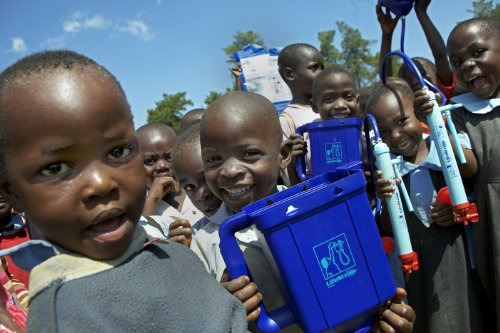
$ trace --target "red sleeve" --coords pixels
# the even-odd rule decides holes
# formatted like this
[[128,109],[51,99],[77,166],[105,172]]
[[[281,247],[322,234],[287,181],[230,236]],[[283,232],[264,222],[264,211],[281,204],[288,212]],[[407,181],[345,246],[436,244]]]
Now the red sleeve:
[[454,96],[454,91],[456,84],[456,80],[454,75],[452,73],[452,84],[449,86],[447,86],[443,85],[439,78],[437,78],[436,86],[442,91],[446,98],[448,103],[446,104],[449,104],[449,100]]

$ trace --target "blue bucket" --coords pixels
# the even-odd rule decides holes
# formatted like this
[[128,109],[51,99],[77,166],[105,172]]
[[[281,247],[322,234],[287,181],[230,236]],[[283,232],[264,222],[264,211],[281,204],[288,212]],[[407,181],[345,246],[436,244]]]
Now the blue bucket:
[[365,190],[365,181],[360,162],[346,164],[335,171],[314,178],[246,206],[241,212],[225,220],[219,228],[221,254],[233,279],[243,275],[251,276],[235,237],[234,233],[252,226],[257,230],[262,248],[267,250],[268,261],[276,265],[277,279],[282,285],[286,305],[268,313],[262,304],[257,326],[264,332],[274,332],[296,322],[307,332],[321,332],[331,328],[338,332],[368,332],[376,319],[378,309],[394,295],[396,289]]
[[311,155],[311,163],[310,170],[306,170],[305,156],[298,156],[296,162],[296,171],[298,176],[302,181],[331,171],[335,171],[338,167],[346,163],[356,161],[362,161],[362,151],[361,140],[362,120],[359,118],[344,118],[324,121],[312,122],[299,127],[296,132],[303,136],[308,132],[309,140],[309,144],[308,148]]

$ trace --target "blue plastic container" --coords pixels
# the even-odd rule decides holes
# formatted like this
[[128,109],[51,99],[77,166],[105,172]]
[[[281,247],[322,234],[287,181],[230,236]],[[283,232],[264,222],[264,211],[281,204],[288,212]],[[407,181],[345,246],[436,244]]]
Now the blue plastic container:
[[387,7],[393,13],[398,16],[404,16],[408,15],[411,11],[413,7],[415,0],[379,0],[378,3],[383,6]]
[[395,294],[395,286],[366,194],[364,176],[360,166],[361,162],[347,164],[335,171],[322,175],[246,206],[241,212],[224,221],[219,228],[221,252],[232,278],[250,274],[234,235],[238,231],[253,225],[259,235],[259,240],[268,257],[268,261],[276,266],[276,281],[280,282],[287,304],[269,313],[261,306],[261,314],[257,322],[258,327],[265,332],[274,332],[296,322],[307,332],[321,332],[330,328],[337,332],[368,332],[376,319],[378,309]]
[[309,144],[308,148],[311,155],[311,170],[306,170],[305,156],[299,156],[296,161],[296,171],[298,176],[302,181],[331,171],[335,171],[338,167],[346,163],[356,161],[362,161],[362,151],[361,140],[362,120],[359,118],[344,118],[325,121],[311,122],[300,127],[295,131],[302,136],[307,132],[309,136]]

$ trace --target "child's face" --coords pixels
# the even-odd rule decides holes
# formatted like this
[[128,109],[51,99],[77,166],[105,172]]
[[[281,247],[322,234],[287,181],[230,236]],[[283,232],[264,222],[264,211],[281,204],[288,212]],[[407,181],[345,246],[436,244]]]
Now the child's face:
[[301,55],[301,59],[297,66],[293,71],[294,79],[294,84],[301,93],[311,96],[312,94],[312,88],[313,82],[315,78],[321,71],[324,67],[322,55],[317,51],[313,49],[308,48],[304,48]]
[[201,148],[197,143],[183,148],[180,157],[176,162],[174,167],[176,176],[181,187],[185,192],[198,210],[202,211],[207,216],[211,216],[217,211],[221,204],[221,200],[214,195],[206,183],[201,154]]
[[312,106],[314,111],[319,114],[323,120],[327,120],[340,118],[344,118],[356,115],[358,106],[358,92],[352,79],[347,73],[335,73],[326,77],[321,81],[316,89],[318,93],[317,96],[314,96]]
[[[282,158],[290,151],[282,152],[271,130],[273,126],[269,126],[260,118],[248,118],[239,122],[226,118],[214,117],[206,120],[202,127],[202,155],[206,181],[213,193],[228,205],[232,211],[239,212],[244,206],[277,192],[277,180],[280,168],[287,167]],[[282,150],[290,148],[287,146]]]
[[[437,79],[436,73],[433,70],[428,64],[424,63],[418,63],[418,61],[415,61],[415,65],[416,64],[424,79],[425,79],[435,85],[436,85]],[[417,77],[410,72],[405,66],[401,72],[401,78],[405,80],[414,92],[418,91],[423,88],[420,86],[420,82]]]
[[7,121],[3,128],[10,143],[5,156],[7,175],[1,181],[2,194],[18,209],[25,212],[28,218],[45,238],[65,248],[94,259],[102,260],[115,258],[123,253],[129,245],[144,204],[146,185],[139,149],[127,103],[114,82],[108,78],[103,78],[78,68],[70,70],[63,69],[45,70],[38,74],[33,74],[27,79],[10,85],[6,98]]
[[473,93],[477,96],[484,99],[500,97],[499,91],[500,83],[500,43],[490,34],[475,24],[470,24],[459,29],[449,36],[447,46],[448,53],[453,71],[459,82],[468,88]]
[[176,139],[173,135],[163,135],[161,132],[157,131],[140,138],[140,144],[143,157],[144,168],[146,172],[147,182],[149,188],[154,180],[153,178],[166,176],[173,177],[174,175],[171,162],[172,160],[171,156],[173,147]]
[[382,97],[373,107],[371,111],[375,116],[382,139],[389,147],[392,153],[407,157],[411,157],[417,154],[422,138],[422,131],[421,124],[415,116],[413,110],[413,101],[403,96],[400,97],[402,105],[402,110],[396,97],[391,93]]

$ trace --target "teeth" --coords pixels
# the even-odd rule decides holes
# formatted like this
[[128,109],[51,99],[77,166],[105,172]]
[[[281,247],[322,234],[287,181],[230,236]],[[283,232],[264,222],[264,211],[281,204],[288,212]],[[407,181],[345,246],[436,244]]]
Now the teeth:
[[224,189],[230,196],[235,197],[236,197],[248,191],[251,187],[252,186],[244,186],[240,187],[236,187],[224,188]]

